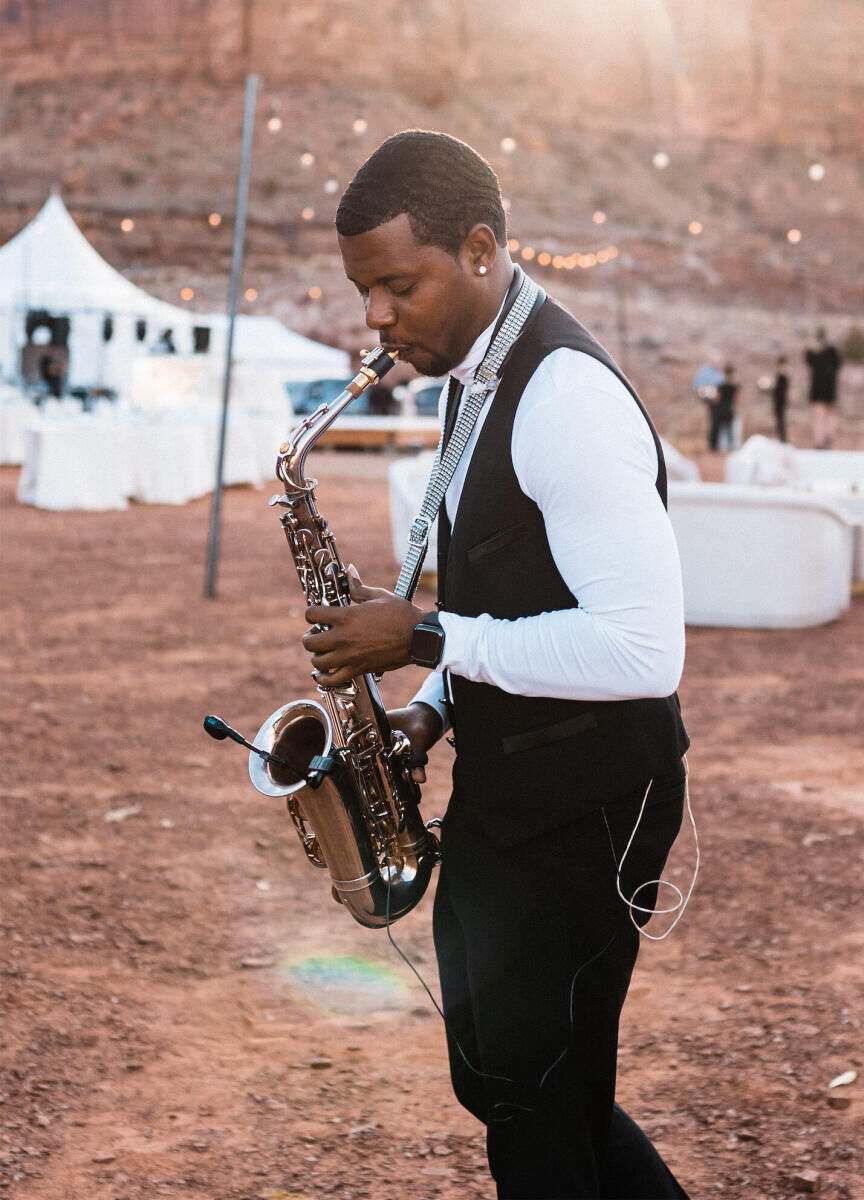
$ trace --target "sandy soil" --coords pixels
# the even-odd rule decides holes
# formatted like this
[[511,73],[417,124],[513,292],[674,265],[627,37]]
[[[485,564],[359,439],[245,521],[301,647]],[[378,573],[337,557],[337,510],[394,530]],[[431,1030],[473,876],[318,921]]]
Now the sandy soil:
[[[280,703],[313,693],[299,639],[304,604],[265,490],[235,489],[226,493],[218,600],[202,598],[210,500],[175,509],[137,506],[122,514],[52,514],[15,505],[16,470],[1,470],[4,745],[0,1007],[0,1194],[27,1200],[133,1200],[159,1196],[212,1200],[490,1199],[481,1128],[450,1097],[441,1021],[383,934],[362,930],[331,902],[325,875],[308,865],[281,803],[260,797],[247,783],[245,751],[204,737],[202,716],[217,711],[250,735]],[[862,1071],[860,877],[864,597],[838,622],[812,630],[770,632],[691,629],[682,700],[692,738],[692,793],[704,861],[691,905],[669,941],[644,946],[625,1013],[620,1060],[621,1100],[644,1124],[695,1198],[721,1194],[746,1200],[815,1194],[835,1200],[864,1194],[853,1156],[854,1129],[860,1129],[862,1081],[829,1089],[841,1072]],[[321,453],[314,457],[319,499],[344,552],[373,584],[393,582],[382,457]],[[396,940],[434,989],[430,894],[394,931]],[[432,766],[424,808],[432,816],[446,805],[449,762],[442,751]],[[693,870],[694,844],[683,833],[668,871],[683,886]],[[410,670],[384,683],[391,703],[407,697],[417,679]]]

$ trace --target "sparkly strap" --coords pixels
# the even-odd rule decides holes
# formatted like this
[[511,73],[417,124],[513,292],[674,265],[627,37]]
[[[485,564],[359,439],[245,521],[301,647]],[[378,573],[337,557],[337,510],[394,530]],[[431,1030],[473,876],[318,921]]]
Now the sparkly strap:
[[429,531],[437,515],[450,482],[489,394],[498,383],[498,374],[508,353],[525,326],[540,292],[538,285],[526,275],[516,298],[476,372],[467,398],[464,402],[452,433],[445,448],[443,431],[439,441],[425,496],[420,511],[409,532],[409,546],[395,589],[395,594],[408,599],[412,598],[417,587],[428,546]]

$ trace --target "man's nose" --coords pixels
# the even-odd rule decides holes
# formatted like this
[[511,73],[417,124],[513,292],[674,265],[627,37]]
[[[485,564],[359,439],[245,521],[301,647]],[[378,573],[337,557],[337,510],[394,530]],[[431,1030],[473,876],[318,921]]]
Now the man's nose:
[[395,314],[391,298],[384,291],[371,291],[367,299],[365,320],[368,327],[376,331],[390,326],[395,323]]

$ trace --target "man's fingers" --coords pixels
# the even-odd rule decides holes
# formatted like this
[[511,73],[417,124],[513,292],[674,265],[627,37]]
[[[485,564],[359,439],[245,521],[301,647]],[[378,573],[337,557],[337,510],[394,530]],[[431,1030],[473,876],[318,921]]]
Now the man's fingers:
[[324,688],[332,688],[341,686],[350,682],[354,677],[349,668],[340,668],[330,672],[319,669],[313,670],[313,675],[318,685]]
[[342,619],[347,609],[338,605],[311,605],[305,611],[304,615],[307,622],[311,624],[317,624],[329,626],[336,624]]
[[301,643],[305,649],[311,652],[320,653],[333,649],[337,643],[336,634],[331,630],[322,630],[316,629],[306,632],[301,638]]
[[344,663],[333,650],[322,649],[315,652],[311,655],[311,661],[313,666],[316,670],[328,673],[341,669],[348,672],[352,669],[348,664]]

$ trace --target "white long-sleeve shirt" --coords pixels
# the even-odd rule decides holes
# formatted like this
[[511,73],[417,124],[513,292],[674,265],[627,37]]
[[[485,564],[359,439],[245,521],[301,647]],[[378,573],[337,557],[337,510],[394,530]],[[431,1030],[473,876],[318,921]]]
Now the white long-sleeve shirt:
[[[520,695],[599,701],[668,696],[678,687],[684,660],[683,602],[678,554],[673,532],[655,485],[658,467],[656,450],[648,424],[627,389],[612,371],[588,354],[560,347],[541,362],[524,390],[514,420],[511,444],[512,461],[520,489],[540,507],[554,564],[580,606],[513,620],[493,619],[488,613],[471,618],[442,610],[439,617],[446,637],[442,660],[413,699],[435,706],[449,726],[444,700],[443,670]],[[489,396],[445,495],[446,516],[454,523],[468,466],[492,400]],[[464,385],[463,404],[475,372],[489,344],[494,326],[490,324],[452,374]],[[440,401],[442,419],[447,388]]]

